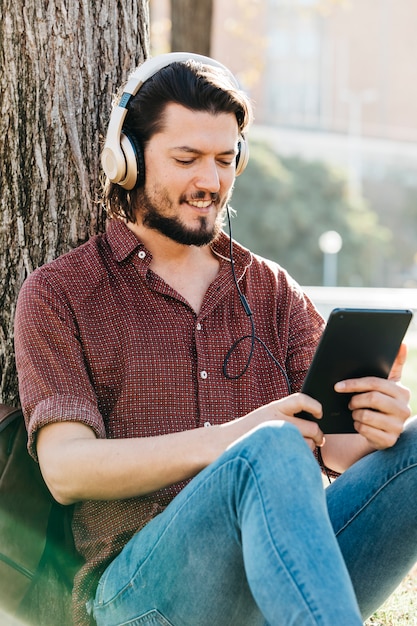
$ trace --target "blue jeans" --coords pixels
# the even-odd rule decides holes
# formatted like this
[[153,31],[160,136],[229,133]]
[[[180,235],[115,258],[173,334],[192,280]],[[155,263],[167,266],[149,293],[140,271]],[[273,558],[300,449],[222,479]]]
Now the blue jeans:
[[97,590],[93,611],[98,626],[145,625],[186,626],[335,626],[355,626],[376,609],[398,584],[417,559],[417,423],[415,419],[392,449],[371,454],[357,463],[324,491],[318,464],[297,429],[286,422],[268,423],[254,430],[193,479],[164,511],[134,536],[103,574]]

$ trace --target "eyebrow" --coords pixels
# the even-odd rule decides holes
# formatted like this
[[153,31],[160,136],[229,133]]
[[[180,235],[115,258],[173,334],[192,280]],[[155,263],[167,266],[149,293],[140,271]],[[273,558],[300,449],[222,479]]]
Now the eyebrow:
[[[170,151],[178,151],[183,152],[200,155],[204,154],[204,152],[196,148],[194,148],[184,145],[186,146],[175,146],[171,148],[170,147]],[[233,149],[225,150],[224,151],[219,153],[219,154],[224,155],[237,155],[237,151],[234,147]]]

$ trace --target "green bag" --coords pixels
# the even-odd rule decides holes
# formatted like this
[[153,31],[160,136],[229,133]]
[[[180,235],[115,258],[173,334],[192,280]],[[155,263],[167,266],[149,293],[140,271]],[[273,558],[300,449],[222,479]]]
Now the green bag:
[[38,464],[31,458],[27,450],[27,434],[21,410],[0,403],[0,610],[10,615],[16,614],[23,600],[35,583],[46,561],[53,562],[61,580],[66,587],[71,588],[74,574],[79,564],[70,529],[72,507],[63,507],[53,499],[43,480]]

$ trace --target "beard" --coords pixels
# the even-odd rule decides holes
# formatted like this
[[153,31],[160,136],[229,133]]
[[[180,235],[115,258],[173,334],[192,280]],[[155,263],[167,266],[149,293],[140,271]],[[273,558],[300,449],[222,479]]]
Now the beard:
[[[213,225],[210,225],[207,218],[203,216],[198,217],[198,226],[195,228],[189,228],[183,223],[179,217],[171,217],[164,215],[159,206],[167,208],[171,208],[173,204],[167,193],[159,194],[158,199],[158,206],[144,188],[138,191],[136,198],[137,214],[142,220],[143,225],[151,229],[155,230],[179,244],[188,245],[192,245],[200,247],[208,244],[217,238],[222,228],[225,214],[225,206],[231,194],[220,203],[220,198],[218,193],[211,194],[212,201],[219,204],[220,208]],[[207,195],[203,192],[192,195],[194,200],[202,199]],[[181,198],[180,203],[186,200]]]

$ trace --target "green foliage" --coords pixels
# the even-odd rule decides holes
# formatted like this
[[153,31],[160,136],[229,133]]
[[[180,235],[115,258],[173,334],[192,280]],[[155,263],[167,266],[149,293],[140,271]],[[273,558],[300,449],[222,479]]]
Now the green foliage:
[[253,143],[250,147],[251,154],[247,170],[236,182],[232,203],[238,214],[232,224],[234,238],[255,252],[278,262],[287,269],[298,282],[305,285],[322,285],[323,255],[318,246],[319,235],[328,230],[335,230],[342,236],[343,246],[338,256],[338,284],[349,286],[376,286],[381,265],[381,259],[389,257],[391,232],[379,225],[377,215],[371,211],[362,198],[354,200],[348,197],[346,180],[341,173],[318,161],[307,161],[293,157],[279,157],[267,144]]

